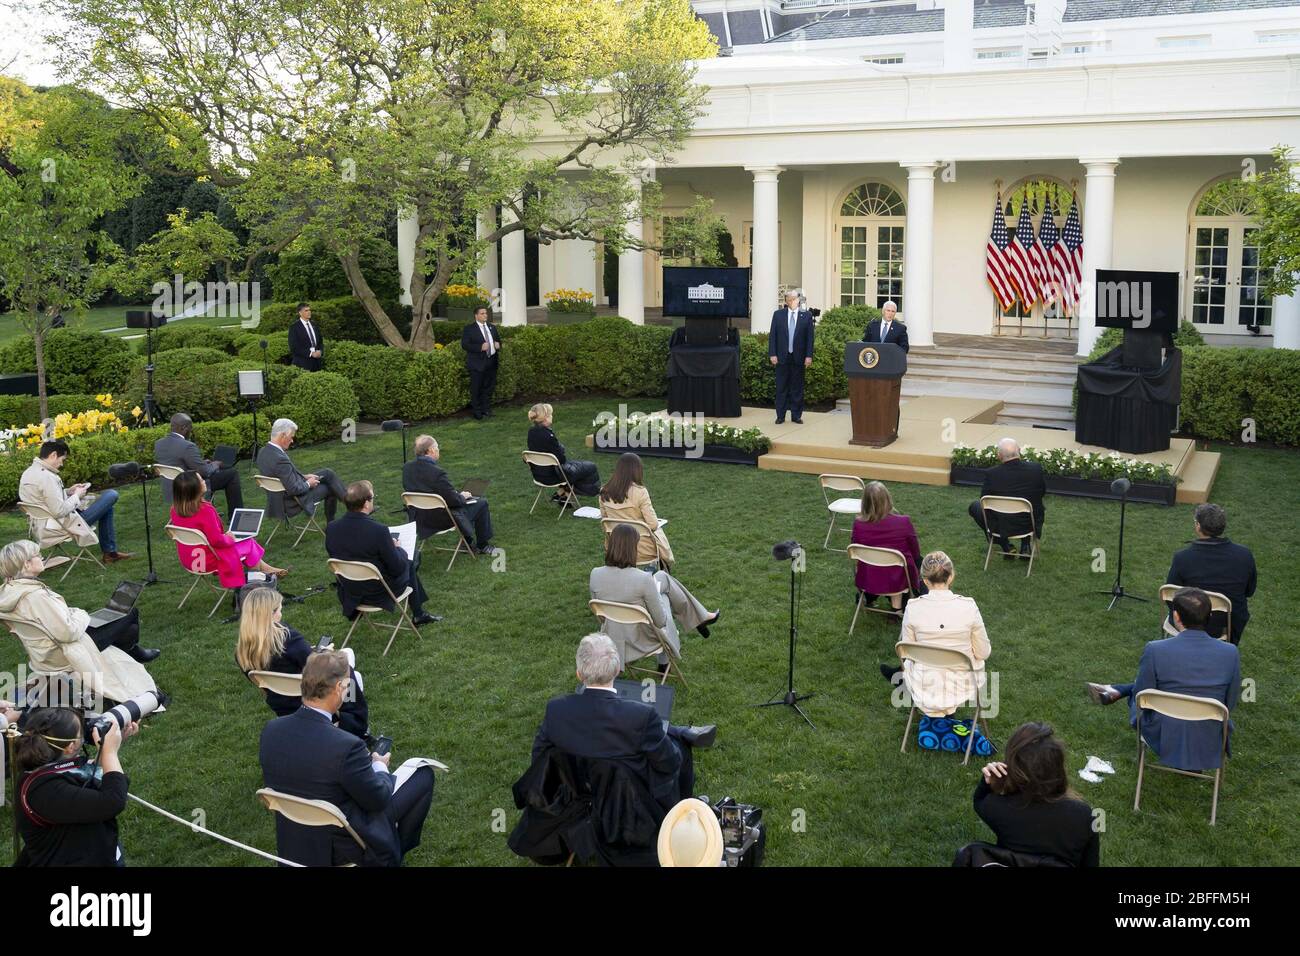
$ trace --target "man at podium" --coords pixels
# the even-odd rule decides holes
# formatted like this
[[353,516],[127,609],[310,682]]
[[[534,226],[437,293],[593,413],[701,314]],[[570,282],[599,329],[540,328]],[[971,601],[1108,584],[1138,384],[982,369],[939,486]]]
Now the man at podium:
[[788,407],[794,423],[802,424],[803,398],[806,369],[812,364],[814,341],[814,329],[811,311],[800,309],[800,294],[798,290],[789,290],[785,298],[786,306],[774,312],[769,330],[769,360],[775,368],[776,384],[776,424],[783,424]]
[[903,323],[895,321],[897,306],[893,301],[888,301],[881,307],[882,318],[870,321],[864,333],[863,341],[867,343],[889,343],[898,345],[904,352],[909,352],[909,345],[906,327]]

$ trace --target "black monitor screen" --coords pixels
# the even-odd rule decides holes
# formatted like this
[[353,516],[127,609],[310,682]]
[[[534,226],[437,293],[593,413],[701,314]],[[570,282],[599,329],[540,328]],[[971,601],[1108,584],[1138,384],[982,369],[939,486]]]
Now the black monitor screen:
[[749,315],[749,269],[717,267],[663,267],[663,315],[670,316],[740,317]]
[[1163,272],[1099,269],[1097,273],[1096,294],[1096,323],[1098,327],[1145,330],[1156,332],[1175,332],[1178,326],[1178,296],[1179,274],[1175,272]]

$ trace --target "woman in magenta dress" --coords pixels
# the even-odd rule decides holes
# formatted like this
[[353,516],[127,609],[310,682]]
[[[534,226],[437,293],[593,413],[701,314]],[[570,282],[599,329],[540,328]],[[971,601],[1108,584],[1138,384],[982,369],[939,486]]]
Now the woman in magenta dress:
[[[856,574],[856,588],[865,593],[867,604],[873,603],[877,595],[904,591],[911,585],[919,594],[926,591],[917,571],[921,558],[917,535],[908,516],[899,514],[895,510],[890,493],[882,483],[873,480],[865,486],[860,513],[854,521],[851,539],[853,543],[897,550],[903,554],[907,565],[906,580],[900,568],[878,567],[857,563]],[[904,602],[899,596],[890,598],[893,607],[901,608]]]
[[185,567],[196,568],[202,559],[204,568],[215,568],[222,587],[230,589],[242,587],[246,580],[246,569],[253,569],[268,575],[284,576],[287,570],[268,565],[263,559],[265,549],[254,539],[236,540],[225,532],[219,515],[211,503],[205,500],[206,483],[196,471],[184,471],[173,482],[173,505],[170,517],[170,524],[202,531],[211,546],[204,554],[196,555],[194,547],[178,543],[178,558]]

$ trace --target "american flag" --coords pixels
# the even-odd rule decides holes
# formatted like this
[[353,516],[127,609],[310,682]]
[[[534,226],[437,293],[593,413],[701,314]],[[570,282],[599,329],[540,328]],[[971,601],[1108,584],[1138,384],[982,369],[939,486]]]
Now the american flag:
[[1042,281],[1031,250],[1037,243],[1034,231],[1027,196],[1021,202],[1019,215],[1014,236],[1008,251],[1008,258],[1012,268],[1012,275],[1019,291],[1021,303],[1029,311],[1042,296]]
[[1063,227],[1060,240],[1053,248],[1051,255],[1054,271],[1060,278],[1062,286],[1062,308],[1066,315],[1073,316],[1076,312],[1082,281],[1082,260],[1083,235],[1075,196]]
[[1010,240],[1001,204],[1000,192],[995,203],[992,229],[986,248],[986,276],[1002,311],[1006,311],[1014,305],[1016,298],[1016,290],[1010,276],[1007,254]]
[[1039,224],[1037,249],[1041,252],[1040,270],[1043,280],[1043,299],[1045,304],[1049,305],[1061,299],[1064,285],[1053,258],[1053,250],[1061,238],[1055,223],[1055,205],[1049,200],[1046,204]]

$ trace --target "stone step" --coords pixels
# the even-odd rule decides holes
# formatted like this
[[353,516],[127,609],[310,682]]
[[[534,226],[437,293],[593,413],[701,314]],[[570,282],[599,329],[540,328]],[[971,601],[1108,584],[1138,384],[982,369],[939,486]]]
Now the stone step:
[[760,457],[757,464],[760,469],[813,474],[833,473],[857,475],[866,479],[898,481],[930,485],[948,485],[950,478],[949,467],[939,467],[823,458],[784,454],[769,453]]
[[921,381],[993,383],[1002,382],[1008,385],[1038,385],[1048,387],[1072,388],[1077,378],[1072,374],[1041,372],[1031,369],[1011,370],[953,366],[934,368],[913,366],[909,366],[905,381]]
[[1013,374],[1048,374],[1075,377],[1077,370],[1077,364],[1058,361],[1021,361],[988,355],[948,356],[917,355],[913,352],[909,357],[909,375],[917,369],[936,370],[960,370],[971,369],[1004,371]]

